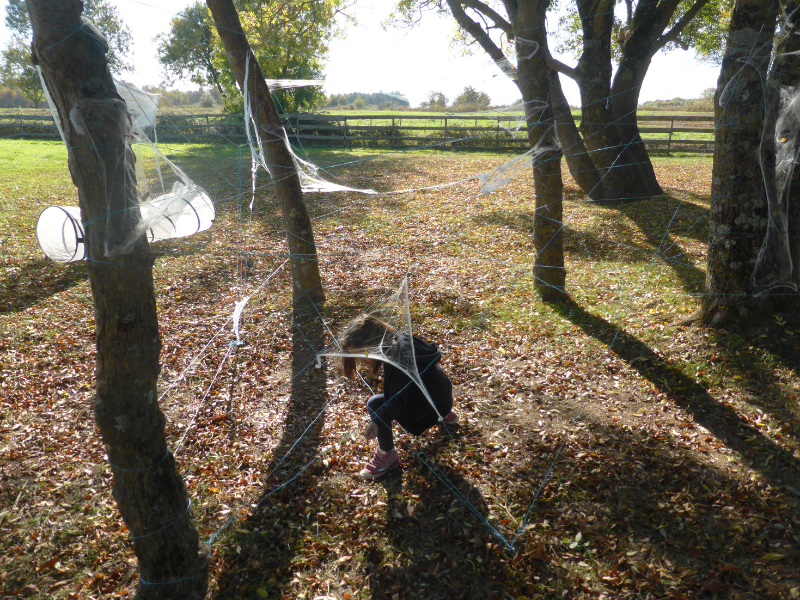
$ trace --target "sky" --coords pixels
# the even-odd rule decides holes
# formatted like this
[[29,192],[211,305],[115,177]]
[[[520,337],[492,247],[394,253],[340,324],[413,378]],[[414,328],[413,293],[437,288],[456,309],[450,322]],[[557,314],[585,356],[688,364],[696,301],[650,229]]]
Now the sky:
[[[348,26],[344,36],[331,42],[324,89],[328,95],[352,92],[367,93],[401,91],[415,107],[426,99],[429,92],[442,92],[452,101],[467,85],[487,93],[494,105],[511,104],[520,98],[520,92],[479,49],[467,57],[449,46],[454,22],[431,14],[412,30],[384,30],[381,26],[394,3],[390,0],[357,0],[353,12],[359,24]],[[160,84],[164,77],[156,55],[155,35],[168,31],[170,20],[194,0],[112,0],[124,22],[130,27],[134,39],[132,58],[136,71],[122,78],[137,86]],[[719,68],[697,62],[692,51],[677,50],[666,55],[660,53],[654,58],[640,95],[640,102],[659,99],[699,97],[703,90],[716,86]],[[580,106],[580,97],[575,83],[562,76],[564,90],[570,104]],[[0,47],[6,47],[11,34],[0,24]],[[197,88],[190,81],[175,85],[185,90]],[[574,65],[574,58],[560,57],[565,62]],[[557,26],[557,20],[551,17],[550,26]],[[4,17],[6,1],[2,0]]]

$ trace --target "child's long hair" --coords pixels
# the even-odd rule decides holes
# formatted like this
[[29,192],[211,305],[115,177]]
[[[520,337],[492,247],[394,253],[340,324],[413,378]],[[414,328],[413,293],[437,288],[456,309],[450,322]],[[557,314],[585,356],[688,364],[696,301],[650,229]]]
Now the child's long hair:
[[[397,329],[370,314],[362,314],[353,321],[339,339],[340,346],[346,351],[359,350],[380,345],[386,334],[395,334]],[[357,357],[343,357],[343,372],[349,379],[355,372]],[[373,375],[377,374],[381,364],[378,360],[366,358],[366,362],[369,364]]]

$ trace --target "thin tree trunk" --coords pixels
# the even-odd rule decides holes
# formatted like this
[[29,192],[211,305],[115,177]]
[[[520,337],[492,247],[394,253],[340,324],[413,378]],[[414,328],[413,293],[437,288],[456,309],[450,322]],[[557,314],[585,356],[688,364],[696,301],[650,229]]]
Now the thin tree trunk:
[[548,73],[551,69],[546,65],[544,52],[530,53],[530,47],[520,46],[522,40],[531,40],[539,44],[540,49],[546,43],[545,14],[551,0],[520,0],[514,25],[517,42],[519,85],[525,104],[530,146],[540,149],[534,154],[533,165],[535,204],[534,229],[534,244],[536,255],[534,270],[534,278],[543,299],[550,302],[566,299],[565,286],[566,273],[564,266],[562,210],[563,186],[561,168],[562,153],[557,141],[552,109],[549,102],[550,82]]
[[115,87],[106,62],[102,41],[81,24],[82,3],[78,0],[27,0],[33,31],[33,59],[42,68],[47,86],[57,107],[67,143],[71,176],[78,189],[82,219],[85,224],[88,268],[95,308],[97,352],[95,414],[114,477],[113,493],[131,536],[139,565],[140,580],[137,592],[139,598],[201,598],[205,595],[208,567],[207,547],[201,548],[184,484],[164,436],[165,419],[157,403],[160,345],[152,271],[154,258],[143,235],[138,238],[130,252],[108,256],[106,250],[131,238],[140,218],[136,194],[134,155],[130,147],[131,118]]
[[759,157],[764,117],[764,87],[771,55],[779,0],[737,0],[734,6],[715,101],[715,114],[717,126],[712,184],[712,205],[710,213],[706,287],[702,310],[704,320],[713,324],[724,322],[728,317],[742,315],[753,302],[753,275],[757,256],[766,232],[767,204]]
[[[265,139],[265,153],[272,173],[275,192],[281,207],[291,259],[294,304],[296,308],[317,305],[325,300],[311,222],[304,202],[301,185],[293,159],[285,142],[285,134],[262,71],[250,47],[232,0],[207,0],[206,4],[210,9],[233,72],[242,91],[250,97],[260,135]],[[249,61],[248,90],[244,85]]]

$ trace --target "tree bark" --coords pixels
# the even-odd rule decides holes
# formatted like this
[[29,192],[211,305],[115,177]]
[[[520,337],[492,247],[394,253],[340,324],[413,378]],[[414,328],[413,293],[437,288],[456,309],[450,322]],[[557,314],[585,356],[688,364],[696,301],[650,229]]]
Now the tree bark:
[[104,43],[81,24],[81,0],[27,0],[33,31],[33,60],[41,66],[47,86],[58,109],[67,144],[71,176],[78,189],[82,219],[85,224],[88,268],[95,308],[97,356],[94,411],[114,477],[113,493],[133,540],[134,551],[139,561],[140,582],[137,591],[138,598],[201,598],[205,595],[208,565],[207,547],[201,548],[185,487],[164,436],[165,419],[157,403],[160,345],[152,271],[154,259],[144,236],[139,236],[130,252],[110,255],[105,250],[131,238],[140,218],[136,193],[134,155],[130,147],[131,119],[124,102],[118,95],[106,63]]
[[534,231],[534,245],[536,253],[534,268],[534,280],[544,301],[552,302],[566,299],[565,285],[566,273],[564,266],[563,243],[563,186],[561,168],[562,153],[556,137],[556,129],[551,105],[549,101],[550,89],[549,68],[546,63],[545,53],[540,51],[531,54],[528,42],[521,46],[520,40],[530,40],[538,43],[541,50],[546,43],[545,15],[551,0],[519,0],[514,24],[518,59],[518,82],[526,108],[529,144],[534,148],[533,167],[535,202]]
[[588,152],[576,124],[570,108],[563,91],[558,73],[554,70],[548,67],[550,84],[549,89],[549,97],[556,126],[556,132],[563,151],[568,168],[575,182],[584,194],[594,201],[600,201],[605,198],[603,182],[600,173]]
[[[613,112],[619,137],[625,148],[625,162],[637,166],[643,187],[652,195],[661,195],[663,191],[657,180],[650,158],[639,131],[637,113],[639,95],[654,54],[666,44],[669,36],[664,38],[663,34],[680,3],[680,0],[668,0],[657,3],[653,2],[638,2],[635,10],[631,16],[625,39],[621,46],[621,58],[611,86]],[[670,30],[670,36],[676,36],[709,0],[698,0],[685,14],[681,24]]]
[[[259,133],[264,140],[266,158],[272,171],[273,183],[281,209],[290,253],[293,284],[293,299],[295,308],[311,309],[325,300],[311,222],[304,202],[300,180],[292,157],[285,140],[285,134],[262,71],[250,47],[232,0],[207,0],[206,4],[211,11],[230,64],[242,93],[249,95]],[[244,84],[249,63],[249,69],[247,90]]]
[[653,55],[631,56],[632,51],[627,54],[623,53],[611,87],[613,113],[619,138],[624,150],[623,160],[627,164],[633,165],[639,172],[638,177],[645,194],[653,196],[663,195],[663,191],[658,181],[647,150],[640,134],[637,114],[639,94]]
[[773,61],[767,81],[764,97],[765,115],[761,146],[761,166],[768,204],[767,229],[757,260],[753,276],[755,291],[759,293],[775,291],[783,301],[775,304],[790,305],[797,302],[794,297],[783,293],[797,290],[798,276],[798,240],[791,237],[792,232],[797,232],[800,171],[796,166],[800,150],[800,121],[797,112],[797,86],[800,81],[800,42],[794,32],[800,12],[800,1],[790,0],[783,5],[785,23],[776,41]]
[[[783,33],[776,42],[775,57],[769,78],[780,86],[797,86],[800,82],[800,37],[795,33],[800,22],[800,0],[788,0],[784,6],[785,18],[793,27],[786,27]],[[800,168],[796,159],[792,165],[792,172],[783,192],[783,201],[787,202],[789,247],[792,263],[792,281],[800,286]],[[795,109],[788,107],[787,124],[793,128],[792,142],[794,146],[793,154],[797,160],[800,150],[800,120]],[[790,97],[789,101],[796,101],[796,97]]]
[[585,144],[601,174],[604,187],[604,196],[607,201],[633,201],[649,198],[651,194],[642,180],[640,168],[625,154],[625,147],[617,131],[612,103],[611,82],[612,71],[611,54],[611,35],[614,21],[613,0],[577,0],[583,31],[583,51],[575,71],[576,81],[581,92],[582,110],[580,130]]
[[703,321],[715,324],[724,322],[727,318],[744,315],[756,302],[753,293],[753,274],[757,256],[766,232],[767,218],[767,204],[760,163],[760,150],[764,117],[764,86],[771,55],[779,0],[737,0],[734,6],[715,101],[716,134],[712,185],[712,205],[710,213],[706,287],[702,308]]

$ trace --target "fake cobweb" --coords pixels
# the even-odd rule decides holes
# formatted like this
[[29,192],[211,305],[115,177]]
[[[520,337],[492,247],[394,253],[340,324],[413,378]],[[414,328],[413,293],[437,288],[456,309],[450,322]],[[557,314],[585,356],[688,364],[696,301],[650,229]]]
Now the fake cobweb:
[[[117,92],[121,99],[86,101],[70,110],[68,117],[76,133],[87,136],[91,147],[98,160],[124,170],[125,207],[112,207],[108,202],[106,216],[101,226],[105,227],[105,257],[128,253],[143,234],[150,243],[176,238],[188,237],[211,228],[215,218],[215,207],[208,193],[193,182],[185,172],[160,151],[157,145],[156,119],[159,97],[114,79]],[[46,255],[60,263],[85,259],[84,226],[76,207],[47,207],[37,223],[37,238]],[[121,138],[126,141],[123,148],[98,148],[97,141],[91,137],[87,120],[104,119],[107,127],[117,128]],[[67,143],[58,112],[39,68],[39,75],[47,101],[61,137]],[[113,224],[121,219],[124,223],[132,221],[137,224],[124,235]]]
[[393,293],[375,303],[367,312],[390,326],[380,337],[376,337],[364,348],[357,352],[349,351],[341,346],[340,340],[355,323],[351,320],[343,329],[341,335],[317,355],[317,366],[322,367],[321,358],[342,358],[371,359],[390,364],[404,373],[422,392],[442,423],[443,418],[424,384],[416,361],[413,341],[413,333],[409,305],[409,288],[407,274]]

